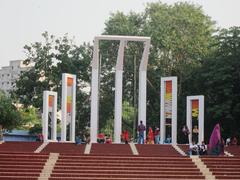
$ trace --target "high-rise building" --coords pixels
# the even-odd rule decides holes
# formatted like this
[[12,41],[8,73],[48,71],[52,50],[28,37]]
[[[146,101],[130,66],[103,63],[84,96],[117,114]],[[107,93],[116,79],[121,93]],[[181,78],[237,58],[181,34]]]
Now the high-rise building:
[[27,70],[33,66],[31,63],[27,65],[23,63],[25,61],[21,60],[13,60],[15,61],[10,61],[10,65],[9,66],[5,66],[0,69],[0,89],[3,90],[6,94],[10,94],[8,93],[15,88],[15,83],[18,79],[21,73]]

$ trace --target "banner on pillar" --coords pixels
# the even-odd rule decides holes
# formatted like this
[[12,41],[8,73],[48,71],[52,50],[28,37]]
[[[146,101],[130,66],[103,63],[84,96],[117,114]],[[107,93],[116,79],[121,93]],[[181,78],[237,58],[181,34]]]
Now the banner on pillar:
[[196,118],[196,120],[199,114],[199,101],[200,100],[196,99],[191,101],[192,103],[192,117]]
[[53,112],[53,106],[54,96],[53,95],[49,95],[48,98],[48,108],[49,112]]
[[72,107],[72,96],[67,96],[67,113],[71,113]]
[[[164,105],[165,107],[165,111],[164,109],[165,114],[165,118],[167,119],[171,119],[172,117],[172,81],[165,81],[165,98],[164,96],[165,102],[164,100],[165,105]],[[168,121],[167,124],[169,123]]]
[[73,78],[69,77],[67,79],[67,85],[68,87],[71,86],[69,87],[73,86]]
[[72,112],[72,105],[73,101],[72,103],[73,91],[73,78],[69,77],[67,77],[67,123],[69,124],[71,120]]

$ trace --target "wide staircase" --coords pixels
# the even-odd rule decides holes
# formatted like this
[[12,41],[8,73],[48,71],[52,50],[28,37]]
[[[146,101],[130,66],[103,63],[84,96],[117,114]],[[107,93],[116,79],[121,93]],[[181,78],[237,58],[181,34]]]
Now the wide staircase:
[[3,180],[11,180],[9,179],[16,180],[37,180],[48,158],[48,155],[44,154],[24,153],[17,153],[14,151],[16,153],[0,153],[0,179]]
[[209,157],[202,157],[201,159],[210,170],[216,178],[217,179],[236,179],[240,180],[240,157],[211,157],[207,156]]
[[[203,156],[205,157],[195,157],[183,156],[172,145],[155,145],[103,144],[77,145],[70,143],[47,143],[40,151],[36,151],[43,143],[30,143],[6,142],[0,145],[0,180],[27,180],[31,179],[46,180],[80,180],[84,179],[99,180],[161,180],[180,180],[187,179],[191,180],[206,179],[240,179],[240,157],[238,153],[238,147],[231,149],[237,154],[232,157],[223,156],[219,157]],[[90,148],[88,154],[86,151],[87,146]],[[133,146],[135,149],[136,153],[133,152]]]
[[127,179],[131,180],[134,179],[147,180],[166,179],[204,179],[203,175],[200,172],[193,163],[190,158],[184,157],[148,157],[116,156],[118,155],[104,156],[97,155],[89,156],[78,156],[60,155],[58,160],[51,175],[51,180],[64,178],[64,180],[81,179],[102,179],[100,180]]

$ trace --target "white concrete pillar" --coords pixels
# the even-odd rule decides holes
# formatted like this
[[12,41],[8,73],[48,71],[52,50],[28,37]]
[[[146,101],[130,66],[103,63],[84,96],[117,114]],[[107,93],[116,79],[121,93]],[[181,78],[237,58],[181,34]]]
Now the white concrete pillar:
[[203,140],[204,142],[204,96],[200,96],[199,99],[199,137],[198,137],[200,144]]
[[177,77],[175,77],[174,79],[173,77],[172,84],[172,144],[177,144]]
[[167,81],[171,81],[171,87],[172,91],[170,92],[171,98],[171,103],[170,103],[168,108],[170,108],[168,113],[172,114],[171,115],[171,134],[172,144],[177,144],[177,77],[165,77],[161,78],[161,104],[160,109],[161,107],[160,114],[160,132],[161,136],[160,143],[163,144],[166,138],[166,106],[165,101],[166,101],[165,97],[166,93],[166,83]]
[[[146,110],[147,92],[147,70],[148,58],[150,46],[150,40],[144,43],[144,49],[140,65],[139,70],[139,82],[138,107],[138,123],[139,125],[141,120],[146,127]],[[145,130],[144,136],[146,139],[146,132]]]
[[98,126],[98,112],[99,106],[98,108],[99,102],[98,94],[99,88],[99,43],[97,38],[95,38],[94,43],[94,47],[92,65],[92,72],[91,91],[91,108],[90,127],[90,139],[92,143],[96,143],[97,142]]
[[69,133],[70,140],[71,142],[75,142],[75,119],[76,99],[76,75],[69,74],[65,73],[63,73],[62,76],[62,110],[61,129],[61,141],[66,141],[67,133],[67,125],[70,124],[70,135]]
[[42,125],[42,130],[43,138],[44,142],[48,142],[49,141],[48,136],[49,132],[48,132],[49,114],[50,112],[51,114],[51,136],[50,140],[52,141],[56,141],[57,131],[57,92],[49,91],[44,91],[43,94],[43,108]]
[[164,106],[165,98],[164,100],[165,92],[165,82],[163,78],[161,78],[161,83],[160,98],[160,143],[163,144],[166,137],[166,132],[165,121],[166,123],[165,116],[165,110]]
[[53,93],[56,95],[54,95],[53,110],[54,113],[52,113],[52,139],[53,141],[57,141],[57,93]]
[[76,126],[76,86],[77,88],[76,79],[76,75],[71,76],[73,77],[73,81],[72,94],[72,104],[71,109],[72,107],[71,111],[72,113],[70,125],[71,125],[70,128],[70,141],[75,142],[75,138],[76,134],[75,136]]
[[203,140],[204,142],[204,96],[202,95],[198,95],[200,96],[187,96],[187,123],[186,123],[190,131],[189,139],[190,139],[189,143],[192,143],[192,134],[193,130],[192,123],[192,104],[193,100],[198,100],[198,118],[197,116],[198,122],[198,132],[199,130],[198,137],[198,141],[200,144]]
[[44,142],[47,142],[48,140],[48,114],[49,110],[48,105],[48,95],[47,91],[44,91],[43,94],[43,108],[42,123],[42,131]]
[[116,65],[115,84],[115,101],[114,120],[114,142],[116,143],[120,143],[121,141],[122,123],[122,93],[123,67],[124,53],[125,41],[121,39],[118,52],[117,62]]
[[66,101],[67,103],[67,95],[66,95],[67,93],[66,78],[64,74],[62,74],[62,95],[61,110],[61,141],[66,141],[67,133],[67,121],[66,123],[67,106]]

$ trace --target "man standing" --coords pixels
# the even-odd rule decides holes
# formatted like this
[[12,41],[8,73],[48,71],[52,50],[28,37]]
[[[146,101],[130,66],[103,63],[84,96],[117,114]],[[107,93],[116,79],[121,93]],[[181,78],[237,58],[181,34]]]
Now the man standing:
[[155,141],[155,144],[160,144],[160,129],[157,127],[155,127],[154,137]]
[[144,126],[142,121],[140,121],[140,125],[138,125],[138,128],[137,128],[139,136],[138,143],[140,144],[144,144],[144,132],[146,129],[145,124]]

